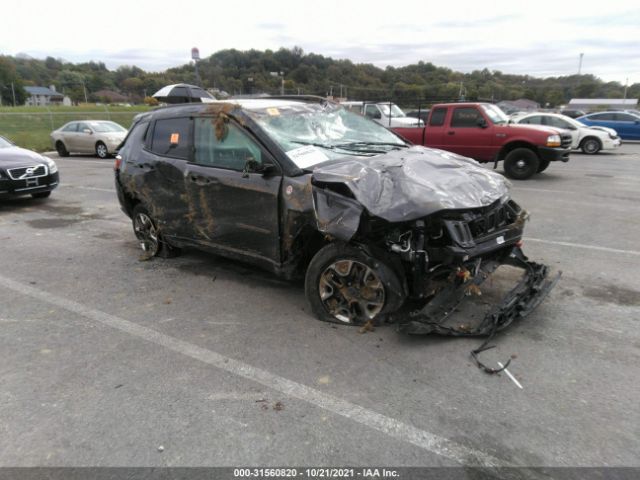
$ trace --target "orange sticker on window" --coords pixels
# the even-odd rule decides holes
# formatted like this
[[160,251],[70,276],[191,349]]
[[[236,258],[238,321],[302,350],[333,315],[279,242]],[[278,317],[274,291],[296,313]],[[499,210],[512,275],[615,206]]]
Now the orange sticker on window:
[[170,137],[170,143],[173,144],[178,144],[180,135],[179,133],[172,133]]
[[269,116],[279,116],[280,114],[278,108],[267,108],[266,110]]

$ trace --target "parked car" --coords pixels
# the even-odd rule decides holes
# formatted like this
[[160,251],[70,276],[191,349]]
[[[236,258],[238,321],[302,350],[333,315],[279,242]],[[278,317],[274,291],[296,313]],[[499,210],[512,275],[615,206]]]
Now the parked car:
[[59,175],[56,163],[49,158],[32,151],[18,147],[4,137],[0,136],[0,197],[30,195],[35,198],[45,198],[50,196],[51,192],[59,185]]
[[[551,287],[546,267],[527,261],[520,248],[527,213],[510,198],[507,181],[500,175],[477,165],[473,160],[441,151],[408,144],[392,131],[324,99],[265,98],[167,107],[138,115],[115,161],[115,184],[121,208],[132,220],[133,231],[147,260],[155,255],[172,256],[179,247],[192,246],[262,267],[288,279],[305,277],[305,293],[315,315],[322,320],[353,325],[377,320],[399,309],[409,297],[426,303],[435,298],[440,308],[460,301],[500,265],[507,264],[525,270],[516,290],[487,317],[490,325],[504,326],[536,305]],[[426,317],[409,317],[402,323],[404,331],[422,334],[432,330],[442,317],[434,313]]]
[[623,140],[640,140],[640,115],[636,115],[632,113],[616,111],[611,111],[607,112],[602,112],[592,113],[578,118],[577,120],[586,125],[604,127],[614,129]]
[[585,115],[587,113],[586,112],[582,110],[566,109],[559,112],[563,115],[567,116],[571,118],[577,118]]
[[547,169],[551,161],[568,161],[572,139],[570,133],[555,128],[530,125],[514,125],[500,108],[491,103],[460,103],[438,104],[432,107],[427,124],[422,128],[394,128],[392,129],[413,143],[441,149],[469,157],[481,162],[492,162],[496,166],[498,161],[504,161],[504,169],[507,176],[519,180],[524,180]]
[[399,127],[421,126],[425,123],[422,120],[407,116],[396,104],[389,102],[374,102],[352,101],[342,102],[343,106],[353,112],[367,117],[386,127],[392,128]]
[[116,149],[127,135],[127,129],[116,123],[111,121],[97,120],[72,121],[51,133],[51,139],[56,150],[61,157],[67,157],[71,153],[94,154],[101,158],[106,158],[115,153]]
[[602,150],[608,150],[618,148],[621,144],[621,140],[615,131],[609,132],[587,126],[579,121],[564,115],[537,112],[529,114],[513,119],[514,123],[532,125],[543,125],[568,130],[572,138],[571,149],[581,149],[584,154],[595,154]]

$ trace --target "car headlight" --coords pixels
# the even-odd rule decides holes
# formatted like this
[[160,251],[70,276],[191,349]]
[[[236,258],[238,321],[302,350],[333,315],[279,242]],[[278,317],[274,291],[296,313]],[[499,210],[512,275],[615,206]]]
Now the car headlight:
[[610,139],[614,140],[618,138],[617,135],[611,134],[613,133],[609,133],[609,135]]
[[57,164],[52,160],[46,157],[43,157],[44,160],[47,165],[49,170],[49,174],[53,174],[57,172],[58,170]]
[[557,147],[561,146],[561,139],[560,135],[556,134],[555,134],[548,136],[546,144],[549,147]]

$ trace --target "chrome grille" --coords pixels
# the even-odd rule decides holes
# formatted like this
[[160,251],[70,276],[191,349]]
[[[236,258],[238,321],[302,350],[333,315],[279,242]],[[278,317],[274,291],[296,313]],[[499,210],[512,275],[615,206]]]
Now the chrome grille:
[[561,147],[564,148],[570,148],[572,143],[572,138],[570,134],[566,133],[562,133],[561,136]]
[[47,175],[48,171],[47,167],[43,163],[38,165],[19,167],[7,170],[9,177],[14,180],[20,180],[28,178],[32,178],[43,177]]

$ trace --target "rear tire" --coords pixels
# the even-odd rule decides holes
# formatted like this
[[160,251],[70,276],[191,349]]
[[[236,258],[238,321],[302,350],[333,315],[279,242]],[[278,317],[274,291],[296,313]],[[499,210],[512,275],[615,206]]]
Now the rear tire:
[[57,141],[55,146],[57,152],[60,157],[67,157],[69,156],[69,152],[66,148],[66,147],[62,141]]
[[517,148],[508,153],[504,161],[504,168],[506,176],[512,179],[519,180],[525,180],[529,178],[537,172],[540,165],[540,162],[535,152],[527,148]]
[[540,173],[546,170],[550,164],[550,160],[540,160],[539,165],[537,172],[538,173]]
[[99,158],[104,159],[108,158],[109,154],[108,150],[106,146],[103,142],[97,142],[95,148],[96,154]]
[[362,250],[346,244],[334,242],[319,250],[309,264],[305,279],[305,294],[313,312],[317,318],[323,321],[341,324],[357,325],[369,322],[376,323],[386,314],[398,309],[402,305],[405,296],[400,279],[390,267]]
[[600,142],[597,138],[591,137],[586,137],[581,143],[580,147],[583,153],[591,155],[597,153],[601,150],[602,146]]

